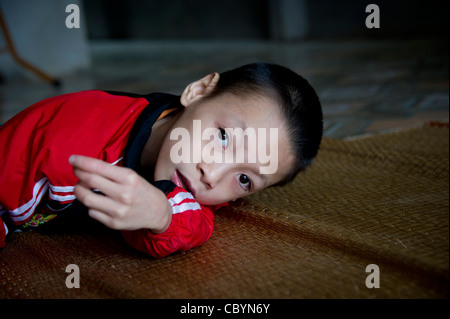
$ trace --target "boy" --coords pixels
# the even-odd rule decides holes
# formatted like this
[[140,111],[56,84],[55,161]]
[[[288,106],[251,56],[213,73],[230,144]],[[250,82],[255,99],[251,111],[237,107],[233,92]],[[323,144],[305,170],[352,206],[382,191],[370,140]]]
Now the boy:
[[[154,94],[143,96],[97,91],[88,91],[64,95],[42,101],[22,112],[0,127],[0,214],[4,221],[0,223],[0,245],[3,245],[8,228],[30,229],[53,224],[86,206],[90,217],[111,228],[121,230],[123,237],[132,246],[155,257],[162,257],[177,251],[184,251],[204,243],[211,236],[213,229],[214,211],[223,204],[271,186],[287,183],[308,166],[317,153],[322,135],[322,113],[318,97],[306,80],[284,67],[256,62],[221,74],[214,73],[188,85],[180,97],[164,94]],[[276,127],[277,139],[268,142],[276,145],[276,153],[269,156],[277,161],[277,169],[271,174],[262,174],[266,161],[249,159],[249,144],[230,133],[234,130],[250,128],[268,131]],[[209,139],[195,140],[196,120],[210,132]],[[188,151],[192,154],[187,161],[174,161],[175,156]],[[189,133],[190,139],[179,140],[174,132],[181,130]],[[245,160],[237,162],[235,155],[237,149],[244,149]],[[216,161],[198,157],[199,153],[208,154],[213,150]],[[258,142],[257,147],[268,146]]]

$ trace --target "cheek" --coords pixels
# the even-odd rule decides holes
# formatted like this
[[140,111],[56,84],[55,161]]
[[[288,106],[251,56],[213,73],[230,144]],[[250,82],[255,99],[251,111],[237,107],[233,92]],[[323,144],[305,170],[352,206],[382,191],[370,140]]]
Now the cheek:
[[201,204],[210,205],[217,205],[229,202],[242,196],[236,193],[236,185],[229,178],[225,178],[220,184],[212,190],[206,191],[198,196],[197,195],[197,199]]
[[235,178],[234,174],[230,174],[224,179],[223,183],[220,188],[217,189],[217,193],[218,191],[225,199],[226,197],[226,201],[231,201],[238,198],[243,196],[244,195],[242,190],[240,187],[236,177]]

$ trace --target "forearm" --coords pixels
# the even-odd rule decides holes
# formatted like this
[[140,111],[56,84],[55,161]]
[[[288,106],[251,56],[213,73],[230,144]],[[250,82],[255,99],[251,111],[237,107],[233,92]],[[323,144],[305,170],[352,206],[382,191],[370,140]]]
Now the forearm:
[[173,253],[181,251],[186,251],[205,243],[210,237],[213,231],[214,223],[214,216],[211,210],[204,207],[204,210],[190,211],[174,214],[168,229],[160,234],[156,234],[148,229],[140,229],[133,231],[122,231],[121,233],[128,244],[138,250],[157,258],[161,258]]

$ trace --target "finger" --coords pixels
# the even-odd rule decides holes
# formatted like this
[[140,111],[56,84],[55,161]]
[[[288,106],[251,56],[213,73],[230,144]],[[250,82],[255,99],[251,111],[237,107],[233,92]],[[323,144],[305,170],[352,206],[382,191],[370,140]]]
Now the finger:
[[120,189],[120,185],[115,182],[108,179],[100,175],[94,174],[75,168],[74,173],[79,179],[79,183],[84,187],[90,189],[98,190],[107,196],[114,199],[119,197],[121,193]]
[[69,159],[69,163],[75,168],[91,173],[97,174],[102,176],[106,178],[117,182],[121,182],[125,173],[126,175],[129,169],[121,167],[114,166],[101,160],[89,157],[78,155],[72,155]]
[[93,209],[89,209],[88,213],[90,217],[98,221],[108,227],[114,229],[119,229],[119,225],[115,222],[113,218],[107,214],[104,213],[104,212]]
[[75,185],[74,194],[78,200],[90,209],[101,211],[110,216],[113,217],[117,215],[118,209],[120,206],[115,201],[108,197],[100,194],[95,193],[88,188],[80,184]]

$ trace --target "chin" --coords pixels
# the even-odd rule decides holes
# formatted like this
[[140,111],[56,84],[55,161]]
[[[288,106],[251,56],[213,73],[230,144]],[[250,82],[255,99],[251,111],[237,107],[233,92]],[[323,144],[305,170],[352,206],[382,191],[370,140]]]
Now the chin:
[[200,197],[195,197],[195,200],[202,205],[205,205],[212,206],[224,204],[229,202],[229,200],[227,201],[220,200],[216,200],[209,198],[205,199]]

